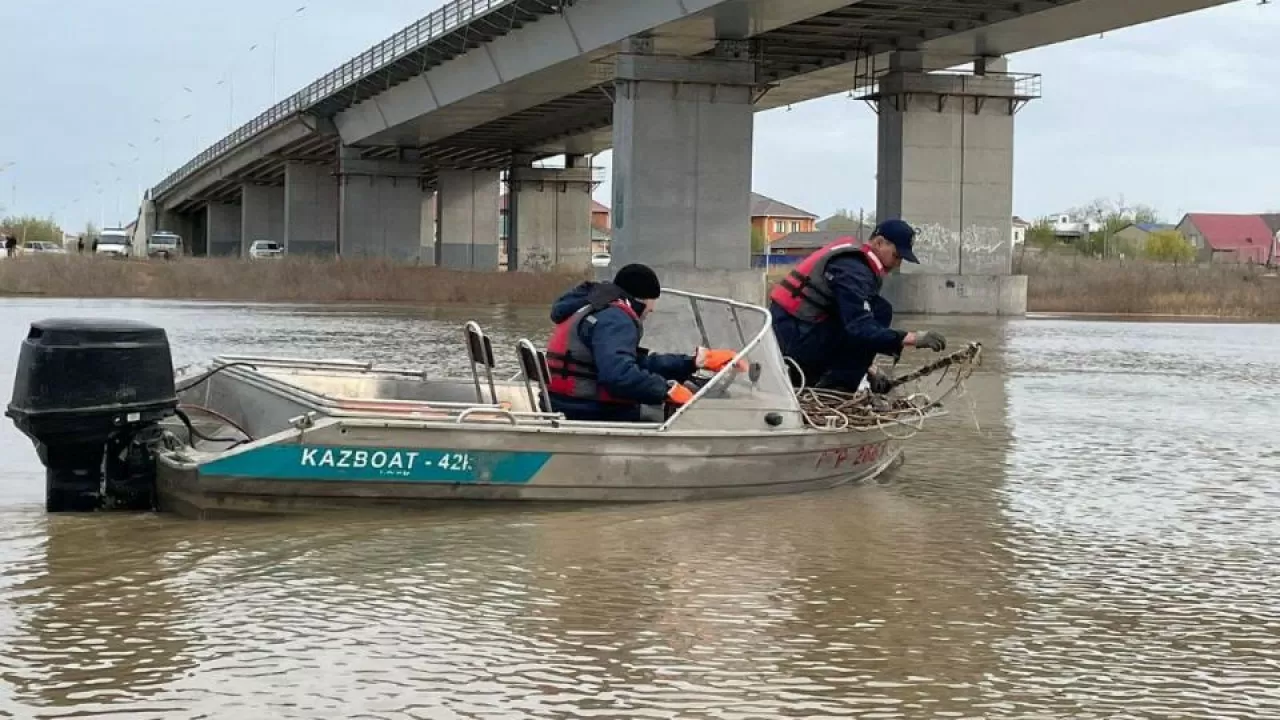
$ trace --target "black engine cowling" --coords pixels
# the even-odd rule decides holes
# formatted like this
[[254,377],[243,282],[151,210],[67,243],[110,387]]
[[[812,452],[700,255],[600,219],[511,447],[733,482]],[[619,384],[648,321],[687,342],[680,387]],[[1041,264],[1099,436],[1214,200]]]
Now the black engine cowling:
[[132,321],[92,319],[50,319],[33,323],[22,347],[11,401],[5,413],[33,441],[46,471],[46,507],[53,512],[94,510],[107,506],[136,510],[148,509],[154,505],[155,468],[146,445],[157,434],[159,421],[175,413],[178,404],[169,344],[164,329]]

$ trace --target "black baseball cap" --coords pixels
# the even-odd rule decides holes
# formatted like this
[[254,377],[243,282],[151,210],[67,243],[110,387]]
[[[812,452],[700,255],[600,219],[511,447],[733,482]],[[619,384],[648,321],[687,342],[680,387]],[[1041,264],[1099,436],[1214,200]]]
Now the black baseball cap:
[[903,261],[915,264],[919,263],[912,249],[916,232],[909,224],[899,219],[890,219],[878,224],[873,233],[872,237],[879,236],[884,238],[894,245]]

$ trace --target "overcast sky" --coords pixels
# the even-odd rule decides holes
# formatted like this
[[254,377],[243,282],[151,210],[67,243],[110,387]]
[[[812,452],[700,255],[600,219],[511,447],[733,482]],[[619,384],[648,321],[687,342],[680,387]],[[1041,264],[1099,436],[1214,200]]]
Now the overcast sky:
[[[276,99],[285,96],[442,4],[439,0],[127,0],[0,0],[0,163],[0,205],[5,211],[55,216],[70,231],[105,218],[108,225],[134,218],[139,191],[271,104],[273,28],[277,28]],[[1226,6],[1012,56],[1011,71],[1043,73],[1044,96],[1018,114],[1014,212],[1029,219],[1106,196],[1154,206],[1172,221],[1186,211],[1258,212],[1280,208],[1280,97],[1276,80],[1280,62],[1280,4],[1243,0]],[[754,189],[824,216],[841,207],[874,209],[876,116],[865,104],[838,96],[757,115]],[[607,184],[596,195],[608,202]]]

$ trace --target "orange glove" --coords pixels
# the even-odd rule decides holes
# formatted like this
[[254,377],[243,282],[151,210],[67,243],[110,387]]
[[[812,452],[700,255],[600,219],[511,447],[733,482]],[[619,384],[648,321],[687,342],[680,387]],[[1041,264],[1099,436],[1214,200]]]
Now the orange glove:
[[673,381],[669,381],[669,390],[667,394],[667,402],[673,405],[682,406],[692,401],[694,397],[694,393],[682,384]]
[[[700,369],[704,368],[714,372],[718,372],[726,367],[737,356],[737,351],[717,349],[711,349],[699,347],[695,355],[695,364]],[[735,368],[740,372],[747,372],[749,368],[744,357],[735,364]]]

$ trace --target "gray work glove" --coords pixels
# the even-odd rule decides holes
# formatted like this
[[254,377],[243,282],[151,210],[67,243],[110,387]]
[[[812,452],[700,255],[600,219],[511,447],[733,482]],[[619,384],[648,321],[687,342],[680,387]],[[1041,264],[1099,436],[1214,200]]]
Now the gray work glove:
[[871,392],[875,394],[887,394],[892,388],[892,382],[889,376],[883,373],[873,371],[868,373],[867,378]]
[[935,331],[924,331],[914,333],[914,347],[921,349],[930,349],[936,352],[943,352],[946,348],[946,340],[944,336]]

